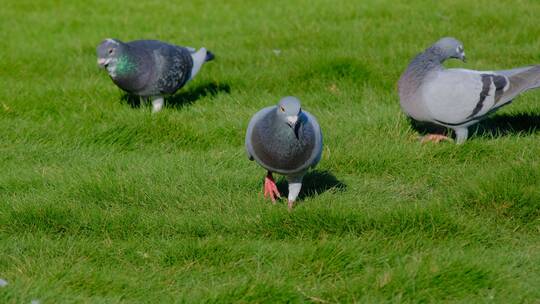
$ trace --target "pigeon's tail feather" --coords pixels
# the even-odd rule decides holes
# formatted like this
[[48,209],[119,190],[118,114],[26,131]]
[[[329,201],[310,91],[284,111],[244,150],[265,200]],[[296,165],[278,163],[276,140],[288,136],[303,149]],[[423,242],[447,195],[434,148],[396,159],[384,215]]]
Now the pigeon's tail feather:
[[533,66],[528,66],[517,68],[512,69],[508,70],[500,70],[496,71],[496,74],[502,75],[508,77],[530,70],[530,69],[535,67],[535,65],[531,65]]
[[[206,55],[205,62],[211,61],[215,59],[215,55],[211,52],[212,51],[206,50]],[[184,47],[191,53],[189,54],[193,55],[198,52],[197,51],[195,48],[191,47]]]
[[207,61],[208,55],[209,53],[212,57],[214,56],[210,53],[204,48],[200,48],[197,52],[192,52],[191,55],[193,62],[193,66],[191,71],[190,80],[194,78],[201,68],[203,64]]
[[505,99],[511,100],[512,99],[522,92],[540,87],[540,65],[537,65],[529,67],[506,71],[503,71],[510,74],[504,76],[507,76],[511,85],[505,93]]
[[207,50],[205,61],[206,62],[214,60],[215,56],[212,52]]

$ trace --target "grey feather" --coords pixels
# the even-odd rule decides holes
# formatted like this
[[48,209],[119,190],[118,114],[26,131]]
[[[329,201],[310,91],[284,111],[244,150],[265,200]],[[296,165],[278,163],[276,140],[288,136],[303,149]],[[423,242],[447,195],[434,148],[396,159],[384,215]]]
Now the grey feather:
[[286,175],[289,185],[288,204],[290,210],[301,189],[303,177],[309,168],[316,166],[321,159],[323,139],[320,127],[315,117],[309,113],[301,109],[299,99],[289,96],[280,100],[278,106],[264,108],[255,114],[250,121],[247,129],[245,141],[246,150],[250,160],[255,160],[259,165],[268,170],[269,177],[274,172]]
[[299,139],[295,138],[294,132],[290,127],[276,119],[277,106],[263,109],[253,116],[248,126],[246,137],[246,148],[249,158],[257,161],[261,166],[270,171],[286,175],[304,172],[311,167],[314,167],[320,161],[322,150],[322,134],[317,120],[309,112],[303,111],[299,117],[301,124],[299,128]]
[[492,112],[509,103],[522,92],[540,86],[540,65],[500,71],[478,71],[463,69],[445,69],[442,64],[449,58],[465,58],[462,43],[452,38],[444,38],[414,58],[400,78],[398,85],[401,107],[406,114],[416,120],[435,123],[454,129],[461,137],[458,141],[465,141],[467,134],[467,127],[477,122]]
[[512,73],[508,76],[510,85],[508,89],[504,93],[501,99],[504,101],[510,101],[520,94],[528,90],[533,89],[540,87],[540,65],[537,65],[518,69]]
[[144,97],[169,95],[174,93],[188,82],[191,77],[191,72],[193,67],[192,50],[187,48],[155,40],[140,40],[124,43],[118,40],[112,39],[107,39],[101,43],[97,50],[98,54],[98,61],[100,60],[105,64],[114,64],[114,68],[106,67],[114,83],[126,92]]

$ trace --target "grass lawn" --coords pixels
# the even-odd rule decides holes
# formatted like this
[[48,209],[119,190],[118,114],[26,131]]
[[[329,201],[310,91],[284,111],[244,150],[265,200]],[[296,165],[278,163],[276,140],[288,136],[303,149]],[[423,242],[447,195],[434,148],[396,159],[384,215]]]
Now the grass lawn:
[[[530,91],[479,125],[465,144],[419,144],[417,132],[399,109],[396,81],[413,56],[443,36],[454,36],[464,42],[469,64],[452,62],[448,65],[490,70],[540,63],[540,2],[532,0],[512,1],[465,0],[417,1],[309,1],[59,1],[3,0],[0,17],[0,277],[9,283],[0,289],[0,303],[77,303],[258,302],[359,303],[382,302],[540,303],[540,132],[540,91]],[[251,114],[287,95],[299,96],[303,107],[318,118],[326,140],[319,168],[307,176],[299,205],[289,214],[285,201],[275,206],[262,198],[263,169],[246,158],[243,136]],[[197,78],[176,94],[157,115],[123,101],[123,94],[96,65],[95,46],[107,36],[126,40],[152,38],[195,47],[204,46],[216,54],[216,60],[204,66]]]

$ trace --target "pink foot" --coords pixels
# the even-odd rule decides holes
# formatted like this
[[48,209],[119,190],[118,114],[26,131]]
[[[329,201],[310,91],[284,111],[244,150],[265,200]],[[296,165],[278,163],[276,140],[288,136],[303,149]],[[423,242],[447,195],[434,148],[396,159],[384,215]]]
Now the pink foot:
[[422,137],[421,142],[422,143],[431,142],[438,143],[442,141],[452,141],[452,139],[444,135],[438,134],[429,134]]
[[280,198],[280,194],[274,181],[271,172],[268,172],[267,176],[265,177],[264,188],[264,198],[269,197],[273,201],[271,202],[275,204],[276,198]]

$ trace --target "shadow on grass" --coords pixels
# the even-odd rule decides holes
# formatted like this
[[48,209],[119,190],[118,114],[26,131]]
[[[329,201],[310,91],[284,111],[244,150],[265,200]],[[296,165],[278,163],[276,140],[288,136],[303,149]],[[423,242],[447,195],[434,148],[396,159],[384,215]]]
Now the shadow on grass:
[[411,118],[408,118],[408,119],[413,130],[420,134],[421,136],[429,134],[443,134],[448,136],[452,135],[452,132],[447,128],[431,123],[427,122],[423,122],[417,121]]
[[[497,115],[491,116],[470,127],[469,130],[470,137],[498,137],[519,134],[532,134],[540,131],[540,114],[528,113],[521,113],[512,115],[508,114]],[[430,133],[443,134],[449,136],[453,136],[453,132],[449,129],[444,127],[429,123],[419,122],[409,118],[410,123],[412,128],[421,135],[425,135]]]
[[540,115],[532,113],[521,113],[519,114],[511,115],[507,114],[497,115],[489,117],[482,121],[477,126],[473,126],[471,130],[475,136],[486,137],[497,137],[518,134],[532,134],[540,131]]
[[[336,178],[332,173],[326,170],[322,171],[318,170],[314,170],[309,172],[304,176],[302,184],[302,188],[299,194],[297,201],[301,201],[307,198],[316,196],[321,194],[330,190],[343,191],[345,190],[347,186]],[[281,178],[276,184],[280,193],[286,198],[288,195],[288,184],[285,178]]]
[[[207,96],[214,96],[221,93],[225,93],[229,94],[231,90],[229,84],[222,84],[214,82],[207,83],[196,86],[189,86],[185,89],[171,96],[165,97],[165,105],[166,107],[179,109],[192,104],[201,98]],[[129,105],[133,108],[140,108],[141,104],[142,98],[127,93],[123,93],[121,100]],[[145,104],[150,105],[152,101],[149,101]]]

